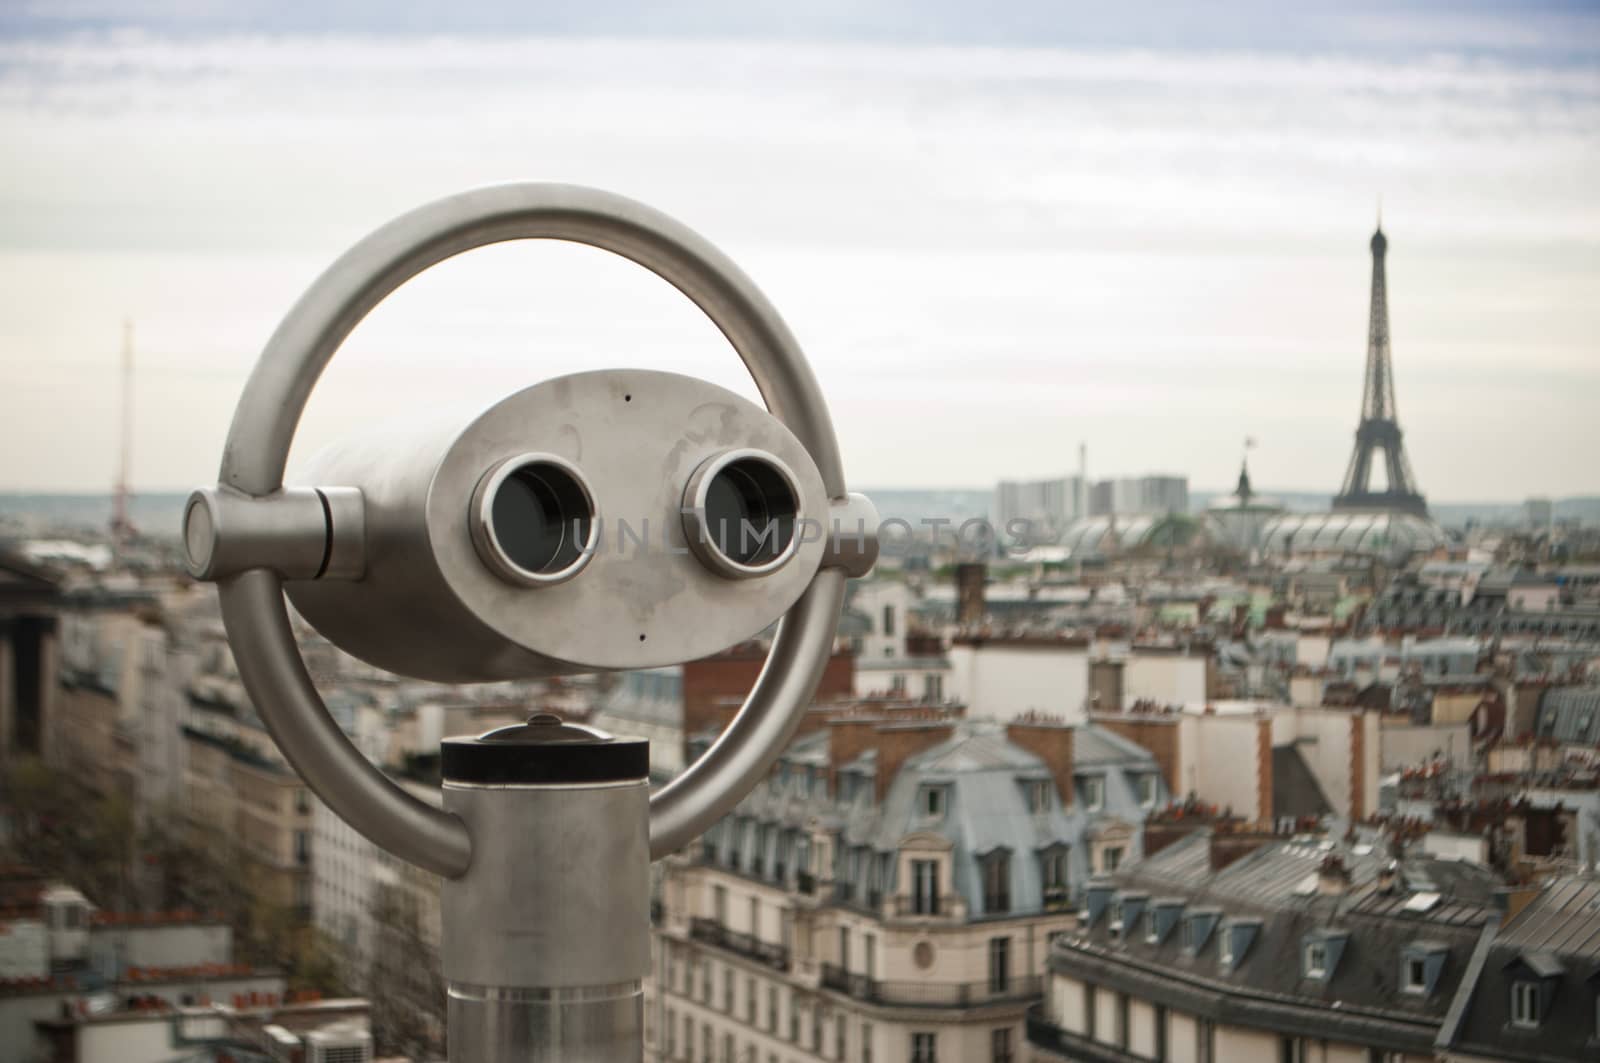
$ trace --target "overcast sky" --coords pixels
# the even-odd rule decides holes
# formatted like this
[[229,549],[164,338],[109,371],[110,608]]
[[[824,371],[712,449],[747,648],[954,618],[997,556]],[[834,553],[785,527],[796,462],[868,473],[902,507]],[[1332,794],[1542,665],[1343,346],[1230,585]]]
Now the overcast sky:
[[[277,320],[320,269],[364,233],[412,205],[474,185],[522,177],[590,183],[648,201],[716,240],[764,287],[802,341],[828,396],[855,485],[965,486],[1072,471],[1084,440],[1093,475],[1183,472],[1197,488],[1231,485],[1246,434],[1256,482],[1281,489],[1335,491],[1349,455],[1361,394],[1372,222],[1382,197],[1399,411],[1420,487],[1439,502],[1600,493],[1600,18],[1592,5],[1312,5],[1285,19],[1276,5],[1159,5],[1107,16],[1100,5],[810,4],[772,16],[749,4],[508,5],[308,4],[107,3],[12,0],[0,20],[0,490],[103,490],[116,465],[120,321],[135,320],[139,369],[133,470],[136,489],[178,488],[213,480],[226,423],[252,361]],[[297,454],[365,421],[406,416],[442,404],[485,404],[548,375],[616,364],[694,372],[755,397],[735,357],[689,304],[634,267],[576,247],[517,245],[480,251],[438,267],[380,306],[340,353],[312,401]]]

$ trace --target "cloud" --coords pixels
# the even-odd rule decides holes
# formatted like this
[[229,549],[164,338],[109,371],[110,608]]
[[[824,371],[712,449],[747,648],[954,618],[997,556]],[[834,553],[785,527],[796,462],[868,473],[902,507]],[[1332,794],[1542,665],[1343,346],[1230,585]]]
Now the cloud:
[[[1262,482],[1330,490],[1348,454],[1364,346],[1368,228],[1380,192],[1389,222],[1399,400],[1424,487],[1439,498],[1593,489],[1592,471],[1541,456],[1600,449],[1595,420],[1575,397],[1600,382],[1594,350],[1600,83],[1592,67],[1467,56],[1386,57],[1323,53],[447,36],[205,35],[133,32],[0,41],[0,138],[28,146],[0,175],[0,274],[17,294],[0,316],[0,453],[75,454],[0,465],[0,483],[99,485],[110,466],[110,431],[62,423],[60,409],[107,400],[109,381],[82,368],[113,357],[117,320],[135,315],[153,383],[142,407],[149,427],[205,406],[182,447],[145,438],[135,470],[148,483],[204,480],[251,354],[314,271],[366,231],[422,200],[490,180],[534,176],[601,185],[653,202],[721,242],[763,285],[801,335],[827,384],[858,481],[975,483],[1068,464],[1083,437],[1106,472],[1181,465],[1201,484],[1225,482],[1244,432],[1262,435]],[[594,254],[508,247],[447,264],[381,307],[336,362],[306,430],[310,445],[350,422],[440,400],[485,401],[547,372],[592,368],[600,358],[685,369],[749,390],[718,337],[668,290]],[[1496,378],[1523,410],[1546,385],[1552,405],[1509,439],[1496,438],[1461,404],[1494,399]],[[27,398],[6,396],[25,377]]]

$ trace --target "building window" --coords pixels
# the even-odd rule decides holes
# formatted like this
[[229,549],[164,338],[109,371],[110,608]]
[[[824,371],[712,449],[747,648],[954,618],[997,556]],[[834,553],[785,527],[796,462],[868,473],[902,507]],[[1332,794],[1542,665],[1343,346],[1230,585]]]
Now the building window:
[[760,921],[759,917],[760,905],[759,897],[752,895],[749,900],[749,931],[753,939],[760,941]]
[[868,1022],[863,1021],[861,1025],[860,1036],[861,1051],[860,1055],[861,1063],[873,1063],[873,1026]]
[[304,788],[296,789],[295,807],[298,814],[305,815],[311,813],[311,804],[309,791]]
[[874,979],[876,975],[876,940],[875,935],[868,933],[863,935],[864,973],[868,979]]
[[1156,1005],[1154,1009],[1154,1042],[1155,1046],[1154,1059],[1164,1061],[1168,1059],[1168,1015],[1167,1008],[1162,1005]]
[[1046,891],[1065,889],[1067,884],[1066,867],[1067,851],[1063,848],[1055,848],[1041,853],[1041,878]]
[[1541,1022],[1539,985],[1531,981],[1516,981],[1512,986],[1511,1012],[1513,1025],[1528,1028],[1536,1028]]
[[893,605],[884,605],[882,612],[882,634],[886,637],[893,637],[895,633],[895,615]]
[[311,841],[309,832],[302,830],[294,832],[294,850],[296,863],[301,866],[305,866],[310,863],[311,851]]
[[724,1034],[723,1041],[723,1063],[734,1063],[736,1054],[735,1047],[735,1040],[733,1034]]
[[1104,779],[1098,776],[1086,776],[1082,782],[1084,805],[1089,812],[1097,812],[1103,809],[1104,805],[1105,788]]
[[840,1061],[847,1059],[847,1021],[845,1015],[841,1014],[836,1017],[835,1032],[835,1059]]
[[726,926],[727,918],[727,891],[725,887],[718,885],[713,887],[713,919],[720,926]]
[[943,786],[929,786],[924,788],[922,792],[921,809],[924,815],[930,818],[937,818],[943,816],[945,805],[945,792]]
[[1109,874],[1116,872],[1121,864],[1124,849],[1120,846],[1107,846],[1102,851],[1102,873]]
[[695,1030],[693,1020],[691,1016],[685,1016],[683,1021],[684,1029],[684,1047],[686,1059],[692,1059],[694,1054],[694,1036]]
[[735,975],[731,967],[726,967],[724,971],[723,990],[723,1010],[730,1014],[734,1011],[735,993]]
[[677,1037],[676,1028],[676,1017],[673,1009],[669,1007],[665,1011],[665,1048],[668,1058],[675,1058]]
[[746,983],[746,994],[745,1003],[746,1021],[749,1026],[755,1026],[757,1021],[757,989],[755,979],[747,976]]
[[1426,963],[1422,958],[1410,957],[1405,960],[1405,969],[1404,988],[1407,993],[1424,994],[1427,988]]
[[986,914],[1002,913],[1010,911],[1009,891],[1010,852],[1006,850],[999,850],[984,858],[984,908]]
[[811,1015],[811,1046],[813,1051],[820,1055],[823,1047],[823,1033],[822,1016],[820,1007],[813,1007]]
[[911,1063],[937,1063],[937,1034],[930,1032],[913,1032],[911,1036]]
[[1233,932],[1231,927],[1224,927],[1221,933],[1219,951],[1219,960],[1222,966],[1226,968],[1231,967],[1234,959],[1233,938]]
[[800,1025],[799,1010],[791,994],[789,1002],[789,1041],[798,1044],[800,1037]]
[[707,1023],[703,1023],[701,1028],[702,1042],[702,1063],[711,1063],[714,1050],[714,1040],[711,1026]]
[[768,993],[767,1032],[776,1033],[778,1022],[779,996],[776,986],[769,986]]
[[1116,1042],[1119,1048],[1125,1052],[1128,1048],[1130,1032],[1130,1009],[1129,998],[1126,993],[1118,993],[1116,1001],[1117,1037]]
[[1327,972],[1327,964],[1326,945],[1321,942],[1312,942],[1305,945],[1304,956],[1304,973],[1306,977],[1315,978],[1323,978]]
[[1097,1017],[1096,988],[1094,983],[1085,981],[1083,985],[1083,1010],[1085,1026],[1085,1035],[1091,1041],[1095,1040],[1097,1035]]
[[1291,1037],[1280,1037],[1280,1063],[1307,1063],[1307,1043],[1300,1039]]
[[1159,938],[1157,914],[1156,908],[1152,907],[1147,910],[1145,918],[1146,928],[1145,941],[1150,944],[1159,944]]
[[996,937],[989,941],[989,988],[991,993],[1005,993],[1008,988],[1009,964],[1009,937]]
[[1142,774],[1137,777],[1137,785],[1138,799],[1141,807],[1150,808],[1155,804],[1157,795],[1156,776],[1152,774]]
[[923,690],[924,700],[930,702],[943,702],[943,676],[936,673],[926,673],[923,678]]
[[1213,1020],[1198,1017],[1196,1021],[1196,1063],[1215,1063],[1215,1024]]
[[1121,931],[1124,925],[1124,907],[1121,899],[1116,899],[1111,903],[1109,911],[1109,929],[1114,933]]
[[1012,1030],[1008,1028],[999,1028],[991,1031],[991,1053],[992,1063],[1013,1063],[1013,1057],[1011,1047]]
[[1030,811],[1035,814],[1041,814],[1047,812],[1050,806],[1049,801],[1051,782],[1047,780],[1030,780],[1025,783],[1027,800]]
[[713,990],[711,965],[709,960],[703,960],[701,967],[701,991],[702,1003],[709,1005],[711,1001]]
[[923,915],[935,915],[939,914],[938,873],[938,862],[929,860],[915,860],[911,862],[912,880],[912,909],[914,914]]
[[842,970],[848,971],[850,966],[850,928],[842,925],[839,929],[839,965]]

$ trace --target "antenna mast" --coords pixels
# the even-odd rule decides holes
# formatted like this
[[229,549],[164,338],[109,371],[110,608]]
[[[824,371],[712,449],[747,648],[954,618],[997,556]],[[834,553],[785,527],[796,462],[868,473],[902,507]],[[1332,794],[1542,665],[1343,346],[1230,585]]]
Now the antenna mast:
[[112,526],[113,535],[120,542],[131,536],[134,531],[129,514],[129,479],[132,438],[133,396],[133,322],[126,319],[123,323],[121,416],[121,431],[118,473],[114,491]]

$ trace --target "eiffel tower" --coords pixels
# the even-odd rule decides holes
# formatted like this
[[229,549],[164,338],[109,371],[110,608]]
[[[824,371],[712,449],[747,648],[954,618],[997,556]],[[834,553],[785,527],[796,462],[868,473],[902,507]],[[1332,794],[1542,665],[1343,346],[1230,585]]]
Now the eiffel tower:
[[[1356,434],[1355,446],[1342,488],[1331,507],[1336,511],[1385,511],[1427,516],[1426,500],[1419,491],[1402,446],[1402,433],[1397,420],[1391,361],[1386,292],[1385,261],[1387,242],[1380,223],[1370,242],[1373,260],[1368,347],[1361,421]],[[1386,473],[1386,487],[1381,490],[1372,490],[1373,467],[1381,460]],[[1381,459],[1374,452],[1382,450]]]

